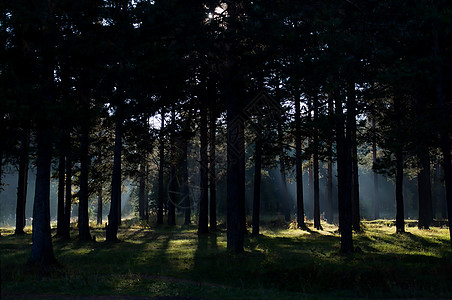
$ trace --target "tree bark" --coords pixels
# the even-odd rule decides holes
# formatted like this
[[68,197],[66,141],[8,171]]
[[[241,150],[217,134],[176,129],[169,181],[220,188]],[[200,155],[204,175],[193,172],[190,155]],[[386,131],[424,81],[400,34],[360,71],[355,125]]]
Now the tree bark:
[[281,183],[282,193],[281,197],[283,214],[286,222],[290,222],[290,202],[287,188],[286,177],[285,155],[284,151],[283,138],[282,126],[281,121],[282,123],[282,118],[281,118],[278,123],[278,132],[280,152],[279,157],[280,169]]
[[[319,156],[318,152],[319,144],[318,130],[314,128],[313,133],[314,131],[313,143],[314,147],[313,152],[313,164],[314,198],[314,228],[318,230],[322,229],[321,225],[320,216],[320,202],[319,191],[320,193],[319,186]],[[318,125],[318,98],[315,94],[313,101],[314,123],[316,128]]]
[[[16,225],[15,234],[20,235],[24,234],[24,228],[26,224],[26,217],[25,213],[26,205],[27,192],[28,180],[29,156],[30,130],[26,128],[23,133],[21,140],[21,144],[19,162],[19,171],[18,180],[17,195],[16,218]],[[64,200],[64,194],[63,196],[63,202]],[[64,168],[63,171],[64,174]]]
[[421,149],[418,157],[421,165],[421,169],[418,174],[418,214],[419,212],[418,227],[420,229],[428,229],[433,221],[432,191],[431,179],[430,168],[430,155],[428,147],[425,145],[420,145]]
[[[178,190],[177,181],[176,166],[174,161],[172,161],[170,165],[169,183],[169,189],[168,210],[168,218],[167,222],[169,226],[173,226],[176,225],[176,207]],[[171,152],[175,151],[176,150],[172,149]]]
[[103,205],[103,199],[102,192],[103,194],[102,187],[100,187],[97,193],[97,201],[98,205],[97,214],[97,225],[101,225],[102,223]]
[[228,142],[227,149],[227,223],[227,248],[236,253],[244,252],[244,248],[245,216],[245,205],[243,164],[244,150],[244,133],[243,122],[239,117],[237,99],[232,96],[228,96],[228,118],[227,138]]
[[[245,159],[244,126],[241,116],[241,104],[238,93],[238,70],[236,52],[236,41],[231,39],[225,44],[226,53],[224,79],[225,87],[224,97],[225,96],[227,115],[227,248],[234,253],[239,253],[244,251],[244,235],[246,231],[245,212]],[[232,21],[238,16],[236,3],[231,1],[228,5],[228,13]],[[228,32],[234,32],[233,23],[228,28]]]
[[210,115],[210,142],[209,165],[209,178],[210,200],[210,231],[217,231],[216,198],[216,119],[215,110],[213,106],[211,106]]
[[[450,234],[450,245],[452,250],[452,173],[451,150],[451,143],[448,129],[450,128],[449,122],[450,114],[450,108],[446,103],[446,95],[444,91],[444,82],[441,65],[437,65],[437,80],[436,84],[437,104],[438,111],[440,112],[439,121],[440,119],[439,129],[441,148],[443,155],[444,181],[445,181],[446,197],[449,230]],[[439,44],[438,33],[435,31],[434,40],[434,55],[437,59],[441,51]]]
[[56,262],[53,251],[50,222],[50,184],[52,152],[52,139],[53,133],[51,119],[48,111],[54,103],[55,99],[54,90],[55,92],[54,73],[55,61],[54,44],[52,34],[55,29],[52,20],[53,16],[45,9],[39,17],[43,17],[42,24],[37,24],[42,26],[42,35],[40,39],[40,45],[42,52],[42,60],[41,64],[42,70],[42,94],[37,95],[37,105],[38,111],[36,115],[37,156],[36,161],[37,170],[35,188],[35,196],[33,208],[32,235],[32,249],[29,264],[36,264],[41,267],[46,267]]
[[261,132],[257,132],[257,138],[255,142],[255,154],[254,161],[255,159],[254,172],[254,182],[253,205],[253,209],[252,230],[252,235],[257,237],[260,233],[260,201],[261,195],[260,191],[261,187],[261,179],[262,157],[262,143]]
[[92,239],[90,233],[89,225],[88,204],[89,193],[88,189],[89,167],[89,127],[86,123],[82,127],[82,132],[80,146],[80,180],[79,203],[79,219],[78,223],[79,229],[79,237],[80,241],[89,241]]
[[349,120],[347,124],[350,128],[349,132],[350,136],[351,157],[352,161],[352,227],[355,232],[361,231],[360,220],[359,190],[359,182],[358,165],[357,148],[356,133],[357,135],[356,120],[356,101],[355,82],[351,81],[348,86],[347,113]]
[[295,145],[296,167],[296,177],[297,217],[297,224],[298,228],[305,230],[307,229],[304,219],[305,212],[304,211],[303,186],[303,170],[302,166],[303,162],[302,157],[302,138],[301,119],[300,96],[298,89],[295,96],[295,124],[296,128],[295,139]]
[[177,184],[176,163],[177,159],[176,154],[176,139],[175,135],[176,133],[175,126],[176,122],[175,117],[175,109],[173,106],[171,113],[171,121],[173,128],[170,138],[170,165],[169,184],[168,215],[168,225],[172,226],[176,225],[176,213],[175,209],[176,207],[178,189]]
[[[3,183],[2,179],[3,173],[3,164],[4,146],[4,140],[0,141],[0,189],[4,188],[3,187]],[[4,123],[4,114],[1,114],[0,117],[0,130],[2,130],[2,132],[6,132],[6,129]]]
[[345,254],[351,253],[355,250],[353,248],[352,225],[352,205],[351,200],[352,180],[351,176],[352,170],[350,139],[350,129],[349,122],[354,121],[352,117],[347,114],[347,134],[344,134],[344,121],[342,103],[338,96],[335,103],[336,119],[336,133],[337,155],[338,190],[339,220],[339,228],[341,236],[341,246],[340,253]]
[[396,232],[401,233],[405,232],[404,215],[404,210],[403,187],[403,155],[400,150],[396,154]]
[[159,225],[163,224],[163,216],[164,194],[164,190],[163,186],[164,182],[164,163],[165,158],[164,147],[164,138],[165,116],[165,109],[163,108],[162,107],[161,118],[160,137],[159,162],[158,183],[159,187],[157,217],[157,224]]
[[[308,187],[308,197],[309,201],[314,201],[314,184],[313,165],[313,157],[311,154],[309,157],[309,162],[307,168],[308,184],[307,189]],[[311,149],[312,147],[312,140],[309,136],[308,141],[308,149]],[[312,217],[314,216],[313,213],[314,213],[312,210]]]
[[[71,218],[72,198],[72,156],[70,147],[66,147],[66,185],[65,183],[66,188],[65,194],[66,194],[65,206],[64,217],[64,226],[63,231],[62,238],[66,240],[70,240],[70,222]],[[70,142],[70,134],[71,133],[67,132],[67,139],[68,145]]]
[[145,199],[146,195],[145,194],[146,188],[146,184],[144,160],[143,157],[142,157],[139,169],[139,196],[138,203],[139,219],[141,220],[145,220]]
[[146,221],[149,221],[149,180],[148,182],[149,174],[149,169],[147,161],[147,157],[145,160],[145,188],[144,195],[145,193],[144,202],[144,216]]
[[[378,176],[375,170],[373,172],[373,195],[374,215],[374,219],[376,220],[380,218],[380,213],[378,197]],[[375,117],[372,117],[372,157],[373,165],[375,166],[377,159],[377,151],[376,134],[376,130]]]
[[191,204],[189,192],[189,186],[188,165],[188,141],[186,137],[184,137],[183,140],[183,146],[182,144],[183,152],[183,183],[184,181],[183,187],[183,191],[182,191],[184,199],[185,216],[184,225],[190,225],[191,221]]
[[435,164],[435,170],[433,178],[433,184],[434,188],[435,208],[434,217],[439,215],[442,220],[447,219],[447,206],[445,194],[444,178],[443,165],[442,167],[443,162],[438,160]]
[[281,151],[280,160],[280,173],[281,177],[282,197],[282,207],[285,221],[290,223],[290,201],[288,192],[287,188],[286,171],[283,153],[283,151]]
[[37,132],[37,162],[36,160],[37,169],[35,195],[33,210],[33,221],[32,242],[33,240],[31,255],[28,263],[46,266],[55,263],[55,259],[53,251],[50,222],[50,179],[51,167],[52,131],[49,125],[38,125]]
[[59,154],[58,177],[58,193],[57,216],[57,236],[63,236],[64,226],[64,215],[65,193],[65,175],[66,168],[65,163],[66,165],[65,144],[65,134],[64,130],[61,130],[60,139],[61,139],[60,143]]
[[[333,142],[332,129],[331,134],[328,139],[327,152],[327,159],[326,182],[326,219],[328,223],[333,224],[334,219],[333,204]],[[328,97],[328,113],[330,118],[332,118],[334,114],[334,109],[333,104],[334,98],[331,93]]]
[[122,127],[120,113],[118,108],[116,119],[115,130],[114,156],[111,188],[111,202],[110,211],[108,217],[108,223],[106,226],[106,241],[116,241],[119,224],[119,220],[120,216],[118,207],[120,207],[121,187],[121,163],[122,141]]
[[207,151],[208,147],[208,137],[207,114],[207,108],[202,105],[200,109],[201,118],[200,129],[200,144],[201,142],[200,150],[200,194],[199,211],[199,215],[198,234],[205,234],[209,232],[208,227],[208,166],[208,155]]

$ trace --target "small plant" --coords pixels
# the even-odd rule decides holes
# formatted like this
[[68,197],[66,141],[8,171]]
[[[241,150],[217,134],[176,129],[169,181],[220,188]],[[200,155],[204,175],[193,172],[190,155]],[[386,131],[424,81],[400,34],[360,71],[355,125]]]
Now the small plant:
[[298,223],[296,218],[294,221],[293,219],[292,223],[291,221],[288,227],[288,229],[293,230],[297,230],[298,228]]

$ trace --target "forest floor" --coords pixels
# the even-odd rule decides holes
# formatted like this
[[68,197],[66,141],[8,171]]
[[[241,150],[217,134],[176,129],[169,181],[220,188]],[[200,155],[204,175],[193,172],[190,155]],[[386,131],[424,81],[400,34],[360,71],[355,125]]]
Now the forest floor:
[[217,232],[204,236],[198,236],[196,226],[155,227],[130,220],[122,224],[119,233],[119,242],[114,243],[106,242],[104,228],[92,225],[91,234],[97,238],[95,242],[81,243],[76,239],[77,231],[72,232],[74,239],[68,243],[54,238],[53,245],[58,265],[44,272],[29,267],[26,263],[31,251],[31,232],[29,227],[25,236],[14,236],[11,229],[1,228],[0,244],[2,271],[2,299],[95,299],[132,300],[157,299],[161,300],[238,299],[395,299],[429,299],[452,298],[452,254],[450,249],[448,228],[434,227],[428,230],[418,230],[415,222],[407,222],[406,234],[395,234],[394,222],[385,220],[363,221],[363,232],[354,234],[354,245],[360,249],[355,254],[344,256],[339,254],[340,240],[336,227],[325,223],[322,230],[314,230],[308,221],[309,231],[288,229],[290,225],[278,220],[264,223],[259,237],[246,236],[245,253],[236,256],[226,250],[226,233],[222,225]]

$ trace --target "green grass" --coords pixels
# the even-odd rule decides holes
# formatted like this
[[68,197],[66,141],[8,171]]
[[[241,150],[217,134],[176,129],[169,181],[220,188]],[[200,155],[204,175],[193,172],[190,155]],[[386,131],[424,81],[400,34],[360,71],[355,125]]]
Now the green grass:
[[80,243],[75,239],[69,242],[54,240],[54,251],[59,265],[45,274],[25,265],[31,250],[31,233],[28,228],[26,236],[16,237],[11,230],[1,229],[0,245],[2,256],[2,293],[7,296],[54,295],[119,295],[150,296],[185,296],[224,299],[302,299],[359,298],[452,297],[452,256],[449,247],[449,233],[447,228],[434,228],[424,231],[408,225],[406,234],[396,234],[392,221],[363,222],[363,233],[354,234],[354,244],[363,251],[347,257],[339,254],[340,240],[336,227],[324,223],[324,230],[293,230],[270,223],[262,228],[262,235],[258,237],[246,236],[245,253],[238,255],[230,254],[226,248],[226,233],[221,230],[215,234],[198,237],[195,226],[185,227],[150,227],[128,222],[122,226],[119,232],[120,242],[114,243],[105,242],[104,228],[93,226],[91,233],[96,236],[96,242]]

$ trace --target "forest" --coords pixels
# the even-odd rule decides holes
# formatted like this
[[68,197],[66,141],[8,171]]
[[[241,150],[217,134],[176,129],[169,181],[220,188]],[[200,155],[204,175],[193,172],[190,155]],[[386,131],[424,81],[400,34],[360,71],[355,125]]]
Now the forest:
[[441,0],[236,1],[120,0],[17,0],[0,2],[0,234],[1,261],[0,296],[13,299],[46,299],[44,295],[116,295],[150,297],[146,299],[302,299],[417,297],[452,297],[452,274],[452,166],[451,162],[452,106],[452,2]]

